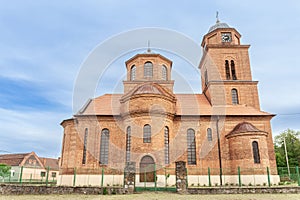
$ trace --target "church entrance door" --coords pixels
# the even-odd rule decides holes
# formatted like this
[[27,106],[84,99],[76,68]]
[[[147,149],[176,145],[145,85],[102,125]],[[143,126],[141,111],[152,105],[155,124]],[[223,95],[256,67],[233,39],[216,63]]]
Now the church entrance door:
[[147,155],[142,158],[140,164],[140,182],[154,182],[155,170],[155,164],[154,159],[150,156]]

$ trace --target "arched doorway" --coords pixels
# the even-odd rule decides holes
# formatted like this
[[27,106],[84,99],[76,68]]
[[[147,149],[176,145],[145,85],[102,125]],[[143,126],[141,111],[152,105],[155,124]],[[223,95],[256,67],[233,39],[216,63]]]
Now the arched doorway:
[[140,182],[154,182],[155,170],[155,164],[154,159],[150,156],[146,155],[141,159],[140,166]]

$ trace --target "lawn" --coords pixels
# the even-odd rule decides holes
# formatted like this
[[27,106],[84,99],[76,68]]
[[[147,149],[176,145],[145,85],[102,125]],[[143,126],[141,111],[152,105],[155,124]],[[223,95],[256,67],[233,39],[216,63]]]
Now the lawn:
[[153,193],[145,193],[129,195],[109,195],[111,196],[105,195],[24,195],[20,195],[0,196],[0,200],[86,200],[84,199],[93,200],[139,200],[137,199],[150,200],[167,199],[170,200],[196,200],[194,199],[201,200],[280,200],[284,199],[293,200],[300,200],[300,194],[247,194],[229,195],[225,194],[221,195],[183,195],[172,193],[157,193],[151,192]]

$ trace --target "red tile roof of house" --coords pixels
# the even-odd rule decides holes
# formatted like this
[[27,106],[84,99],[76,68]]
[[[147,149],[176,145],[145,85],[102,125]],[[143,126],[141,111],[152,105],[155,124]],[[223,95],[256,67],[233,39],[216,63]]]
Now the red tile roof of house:
[[45,167],[45,168],[49,167],[51,171],[52,170],[59,170],[59,161],[58,159],[48,158],[39,157],[39,158]]
[[29,154],[31,153],[21,153],[19,154],[4,154],[0,155],[0,162],[1,164],[5,164],[11,166],[20,166],[25,157]]
[[[49,166],[51,170],[58,170],[59,168],[58,159],[49,158],[45,158],[39,157],[33,152],[29,153],[25,153],[13,154],[4,154],[0,155],[0,162],[1,164],[5,164],[11,166],[24,166],[27,160],[30,156],[34,156],[38,161],[41,165],[41,166],[45,168]],[[39,164],[38,166],[40,166]]]

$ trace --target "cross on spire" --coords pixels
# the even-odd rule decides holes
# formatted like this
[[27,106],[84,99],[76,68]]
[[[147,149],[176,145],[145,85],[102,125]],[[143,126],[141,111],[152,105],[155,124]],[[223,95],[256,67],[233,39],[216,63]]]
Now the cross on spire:
[[147,52],[150,53],[151,52],[150,45],[150,40],[148,40],[148,47]]
[[219,20],[219,12],[217,10],[216,15],[216,23],[217,23],[221,22]]

